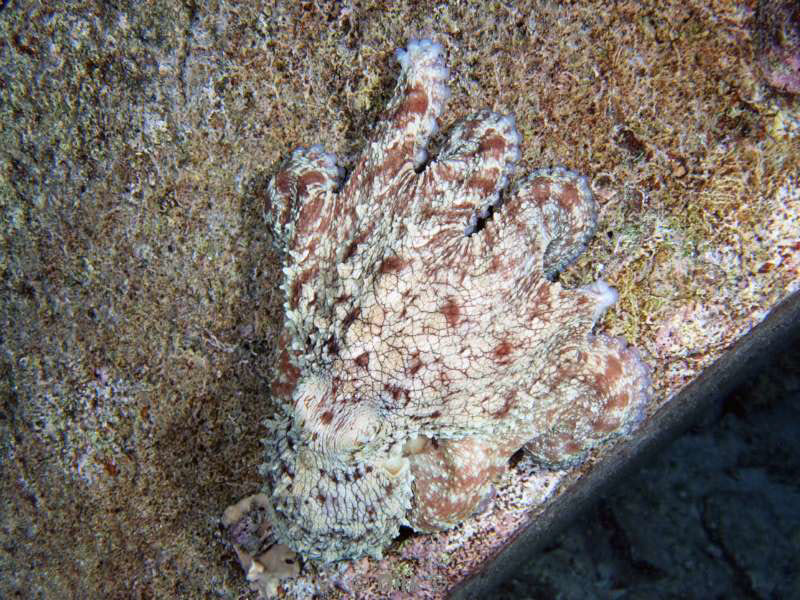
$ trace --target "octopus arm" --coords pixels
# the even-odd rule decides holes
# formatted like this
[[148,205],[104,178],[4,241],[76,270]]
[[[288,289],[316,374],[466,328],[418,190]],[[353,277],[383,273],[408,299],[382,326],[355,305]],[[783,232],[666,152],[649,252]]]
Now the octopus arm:
[[[563,168],[557,167],[534,171],[512,190],[502,212],[503,225],[517,233],[508,238],[529,239],[531,246],[519,245],[507,248],[507,258],[519,264],[522,270],[517,274],[523,288],[527,286],[524,279],[538,279],[542,274],[552,281],[556,275],[574,261],[586,248],[596,229],[597,219],[597,208],[585,177]],[[524,260],[530,255],[536,260]]]
[[421,450],[410,457],[412,472],[414,476],[414,506],[409,517],[410,524],[418,531],[428,532],[451,528],[479,510],[492,495],[492,482],[506,471],[509,457],[525,442],[514,438],[512,434],[502,443],[479,436],[457,440],[429,440]]
[[270,182],[267,190],[269,202],[266,218],[272,229],[277,247],[285,254],[284,279],[283,286],[285,294],[288,320],[298,331],[307,334],[314,330],[309,323],[301,323],[299,313],[312,314],[319,290],[329,284],[334,275],[330,267],[338,250],[340,239],[349,237],[357,226],[354,212],[341,208],[342,198],[337,192],[344,172],[337,164],[334,156],[325,152],[319,145],[307,149],[299,148],[284,162]]
[[272,435],[264,442],[272,459],[262,470],[271,491],[268,511],[276,540],[302,552],[305,557],[329,562],[369,554],[380,559],[383,546],[398,534],[400,525],[407,524],[404,516],[411,508],[411,476],[406,459],[342,462],[340,457],[311,452],[285,422],[276,421],[271,427]]
[[421,179],[419,196],[425,200],[424,204],[418,207],[419,216],[435,226],[445,226],[456,236],[470,235],[477,232],[479,221],[488,217],[493,209],[499,205],[501,192],[507,185],[520,155],[519,148],[521,137],[516,129],[513,117],[505,116],[489,111],[482,111],[465,119],[455,126],[438,156],[428,167]]
[[337,166],[335,155],[324,152],[321,146],[313,146],[309,148],[297,148],[281,166],[268,185],[269,204],[266,216],[268,224],[272,227],[278,245],[282,251],[297,253],[307,246],[322,235],[329,229],[335,198],[335,192],[340,185],[344,170]]
[[614,437],[630,433],[643,418],[645,408],[650,398],[650,381],[648,367],[641,359],[637,351],[620,338],[599,335],[589,336],[580,342],[565,345],[553,359],[552,366],[541,375],[549,396],[559,399],[539,415],[543,425],[537,434],[528,442],[527,447],[543,464],[551,468],[563,468],[579,464],[592,448]]
[[412,40],[406,49],[397,51],[396,56],[401,66],[401,72],[391,100],[384,113],[375,134],[356,164],[343,192],[355,201],[361,218],[370,221],[386,216],[387,208],[399,211],[403,207],[375,204],[374,197],[386,197],[385,192],[408,180],[427,163],[427,147],[429,139],[437,130],[437,120],[444,108],[449,92],[446,82],[449,73],[445,64],[442,45],[428,40]]

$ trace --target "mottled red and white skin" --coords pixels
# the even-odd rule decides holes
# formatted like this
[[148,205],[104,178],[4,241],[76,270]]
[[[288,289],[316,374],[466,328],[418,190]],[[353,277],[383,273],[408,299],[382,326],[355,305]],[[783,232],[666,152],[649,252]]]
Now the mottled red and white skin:
[[616,299],[616,292],[601,280],[580,289],[566,290],[552,278],[582,252],[595,229],[597,211],[585,178],[562,168],[537,170],[507,190],[521,141],[512,118],[484,110],[457,123],[437,157],[428,161],[426,148],[448,95],[446,68],[440,44],[414,40],[396,55],[402,68],[396,90],[371,139],[346,181],[334,158],[318,147],[296,150],[270,182],[268,218],[285,257],[285,346],[272,388],[281,408],[269,425],[264,473],[273,529],[278,540],[307,558],[330,561],[380,554],[404,524],[424,532],[454,526],[485,504],[494,480],[503,473],[512,454],[525,445],[547,468],[576,465],[599,443],[630,431],[641,418],[649,389],[648,371],[636,352],[619,339],[590,334],[595,322]]

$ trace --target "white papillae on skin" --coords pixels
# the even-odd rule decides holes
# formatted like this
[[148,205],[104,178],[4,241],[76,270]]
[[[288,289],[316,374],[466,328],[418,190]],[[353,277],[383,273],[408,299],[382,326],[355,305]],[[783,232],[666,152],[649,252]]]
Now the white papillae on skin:
[[603,281],[566,291],[552,278],[584,250],[596,227],[597,210],[585,178],[563,168],[537,170],[508,189],[521,142],[513,118],[482,110],[456,125],[436,158],[426,164],[427,147],[448,94],[442,46],[423,39],[396,53],[402,71],[393,97],[346,183],[334,157],[317,147],[296,150],[270,182],[268,218],[286,261],[284,349],[272,388],[282,410],[269,425],[264,470],[270,515],[276,538],[306,558],[331,561],[370,555],[378,558],[403,524],[424,532],[452,527],[486,504],[493,480],[503,473],[511,455],[525,445],[547,468],[576,465],[599,443],[630,431],[640,420],[649,395],[648,371],[636,352],[621,339],[590,335],[595,322],[616,299],[616,292]]

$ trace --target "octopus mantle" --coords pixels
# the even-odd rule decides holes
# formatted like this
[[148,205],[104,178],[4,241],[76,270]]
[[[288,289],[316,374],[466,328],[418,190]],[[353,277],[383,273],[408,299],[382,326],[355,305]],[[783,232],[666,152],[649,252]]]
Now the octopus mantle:
[[435,159],[428,160],[426,148],[448,95],[442,47],[429,41],[413,41],[397,54],[402,70],[391,102],[346,182],[334,158],[317,147],[296,150],[269,183],[269,221],[286,260],[284,349],[272,387],[281,409],[269,424],[264,472],[269,516],[277,539],[307,558],[329,561],[380,554],[404,524],[423,532],[452,527],[486,504],[494,480],[503,473],[512,454],[524,445],[548,468],[578,464],[591,448],[614,436],[629,432],[641,418],[649,387],[647,368],[623,340],[590,334],[594,324],[617,296],[602,280],[580,289],[566,290],[552,278],[582,252],[595,229],[597,209],[584,177],[561,168],[537,170],[507,190],[521,141],[512,118],[483,110],[456,125]]

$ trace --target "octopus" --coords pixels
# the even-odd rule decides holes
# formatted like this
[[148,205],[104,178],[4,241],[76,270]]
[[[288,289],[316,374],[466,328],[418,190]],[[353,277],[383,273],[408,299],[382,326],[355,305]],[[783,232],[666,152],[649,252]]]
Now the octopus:
[[595,230],[598,210],[585,177],[564,168],[539,169],[511,185],[522,142],[513,118],[483,109],[455,124],[434,158],[426,152],[449,94],[443,49],[437,42],[413,40],[395,54],[402,70],[394,92],[369,142],[347,176],[334,157],[318,146],[296,149],[269,181],[267,219],[284,260],[285,316],[272,391],[277,403],[276,415],[267,422],[263,499],[275,539],[306,559],[324,563],[368,555],[379,558],[403,525],[423,533],[450,528],[488,506],[494,483],[508,468],[510,457],[524,447],[547,469],[579,465],[593,448],[611,438],[629,433],[641,421],[650,393],[648,367],[624,339],[592,334],[593,326],[618,296],[603,280],[575,289],[562,288],[557,275],[584,251]]

